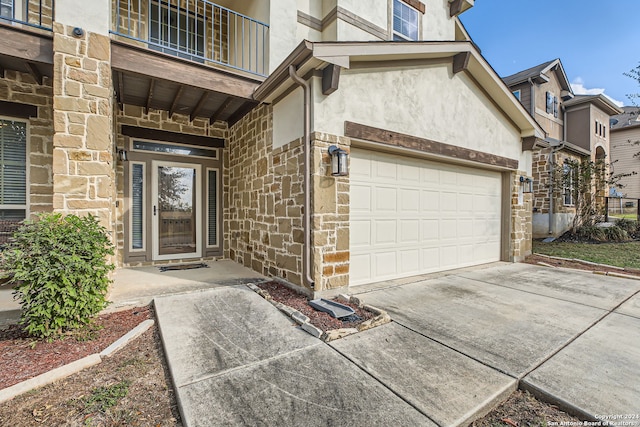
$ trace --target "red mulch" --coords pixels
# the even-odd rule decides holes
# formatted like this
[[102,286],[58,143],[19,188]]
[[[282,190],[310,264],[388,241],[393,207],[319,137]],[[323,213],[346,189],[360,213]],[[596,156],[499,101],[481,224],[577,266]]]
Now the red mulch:
[[299,311],[310,319],[309,323],[326,332],[326,331],[343,328],[353,328],[367,320],[376,316],[373,313],[359,308],[354,304],[339,302],[354,309],[356,313],[361,319],[357,321],[344,321],[334,318],[326,312],[317,311],[308,304],[309,299],[304,295],[297,292],[277,282],[273,281],[257,285],[262,289],[266,291],[271,295],[272,299],[286,305]]
[[11,325],[0,331],[0,390],[67,364],[103,350],[143,321],[153,317],[152,309],[148,306],[98,316],[91,329],[95,332],[89,333],[88,340],[83,341],[82,333],[76,333],[51,342],[37,341],[27,335],[19,325]]

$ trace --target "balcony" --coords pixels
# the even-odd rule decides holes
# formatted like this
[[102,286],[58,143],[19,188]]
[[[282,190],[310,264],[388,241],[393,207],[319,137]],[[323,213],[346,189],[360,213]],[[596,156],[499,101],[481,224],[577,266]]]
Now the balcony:
[[207,65],[219,66],[258,77],[265,76],[268,72],[268,49],[269,25],[207,0],[114,0],[112,10],[112,34],[149,49]]
[[27,27],[36,28],[48,31],[52,31],[54,0],[0,0],[0,22],[12,25],[18,27]]

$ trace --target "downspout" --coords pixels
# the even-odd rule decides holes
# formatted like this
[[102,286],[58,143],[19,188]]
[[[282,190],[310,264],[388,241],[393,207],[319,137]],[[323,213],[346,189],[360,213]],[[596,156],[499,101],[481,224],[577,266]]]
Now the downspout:
[[533,78],[529,78],[528,81],[529,82],[531,86],[530,101],[530,112],[531,116],[535,119],[535,84],[532,79]]
[[554,231],[553,222],[554,198],[553,194],[554,192],[554,184],[553,177],[554,179],[555,159],[555,153],[561,150],[564,146],[564,141],[552,149],[549,155],[549,163],[550,167],[549,174],[549,207],[548,234],[552,235]]
[[310,87],[309,83],[300,77],[297,73],[295,65],[289,65],[289,75],[296,84],[302,87],[304,94],[304,132],[303,141],[304,163],[304,214],[303,218],[304,238],[303,263],[303,280],[308,287],[314,289],[314,281],[311,275],[311,246],[310,209],[311,205],[310,176],[310,136],[311,100]]

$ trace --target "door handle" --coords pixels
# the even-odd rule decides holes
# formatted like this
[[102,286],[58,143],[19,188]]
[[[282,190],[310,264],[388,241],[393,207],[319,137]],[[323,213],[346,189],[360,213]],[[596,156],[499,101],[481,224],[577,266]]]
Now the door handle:
[[157,214],[157,209],[156,205],[153,205],[153,215],[156,216]]

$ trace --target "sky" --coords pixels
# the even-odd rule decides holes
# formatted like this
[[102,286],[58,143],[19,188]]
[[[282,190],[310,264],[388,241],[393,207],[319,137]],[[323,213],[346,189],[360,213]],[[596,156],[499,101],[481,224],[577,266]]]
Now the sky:
[[622,74],[640,65],[640,0],[475,0],[475,6],[461,15],[460,19],[486,59],[500,76],[504,77],[559,57],[575,94],[593,94],[604,93],[620,105],[633,105],[627,95],[640,93],[640,83]]

